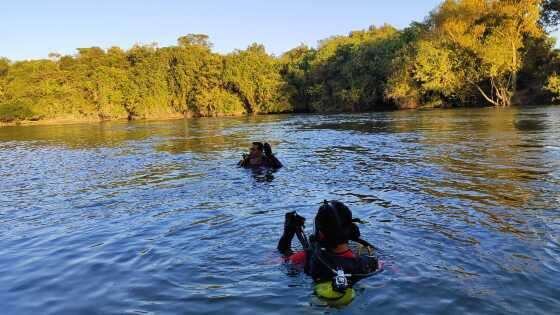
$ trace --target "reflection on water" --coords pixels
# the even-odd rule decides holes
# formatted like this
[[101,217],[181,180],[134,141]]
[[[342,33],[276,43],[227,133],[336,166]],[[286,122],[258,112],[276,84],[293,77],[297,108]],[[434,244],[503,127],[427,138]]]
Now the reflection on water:
[[[324,313],[327,309],[312,294],[311,280],[282,266],[274,249],[282,228],[284,212],[295,210],[311,220],[322,199],[339,199],[349,204],[357,216],[368,221],[362,228],[364,237],[381,248],[388,267],[384,273],[359,282],[356,300],[342,311],[357,314],[372,309],[382,314],[411,313],[550,313],[560,308],[557,274],[560,270],[560,196],[560,108],[532,108],[407,111],[365,114],[317,115],[279,115],[149,122],[119,122],[56,126],[0,127],[0,263],[10,271],[0,273],[0,300],[5,314],[46,313],[203,313],[216,312],[245,313],[286,312]],[[241,169],[234,166],[252,141],[269,141],[286,167],[278,171]]]

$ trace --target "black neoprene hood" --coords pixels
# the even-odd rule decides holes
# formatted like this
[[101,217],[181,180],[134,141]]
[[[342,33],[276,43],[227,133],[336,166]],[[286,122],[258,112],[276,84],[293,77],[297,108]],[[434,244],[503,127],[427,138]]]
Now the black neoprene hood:
[[333,247],[343,243],[347,242],[351,239],[354,230],[352,220],[352,213],[349,208],[339,201],[326,201],[319,209],[315,218],[315,225],[316,235],[320,229],[325,238],[325,242],[330,246]]

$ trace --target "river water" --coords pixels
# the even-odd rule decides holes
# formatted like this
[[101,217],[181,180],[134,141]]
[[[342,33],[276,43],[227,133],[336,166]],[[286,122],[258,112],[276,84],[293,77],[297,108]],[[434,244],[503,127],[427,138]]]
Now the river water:
[[[393,314],[558,314],[560,310],[560,107],[441,110],[329,115],[279,115],[233,118],[211,118],[157,122],[118,122],[53,126],[0,127],[0,313],[5,314],[187,314],[218,313],[237,314],[294,313]],[[341,310],[330,308],[314,296],[311,279],[284,266],[274,246],[282,232],[283,214],[294,209],[311,221],[322,199],[338,199],[348,204],[356,216],[368,221],[360,227],[365,238],[379,247],[386,266],[383,272],[356,284],[357,298]],[[252,141],[269,141],[286,167],[275,173],[240,169],[234,166]]]

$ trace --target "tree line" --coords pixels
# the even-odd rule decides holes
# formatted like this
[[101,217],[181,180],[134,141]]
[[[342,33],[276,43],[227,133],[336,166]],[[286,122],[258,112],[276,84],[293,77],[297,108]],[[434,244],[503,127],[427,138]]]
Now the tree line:
[[373,110],[430,107],[481,106],[501,106],[552,103],[560,96],[560,52],[555,47],[555,39],[547,33],[560,22],[560,0],[446,0],[428,15],[423,22],[413,22],[401,31],[389,25],[351,32],[346,36],[336,36],[320,41],[316,48],[301,45],[278,56],[270,55],[260,43],[224,55],[213,52],[208,36],[201,34],[189,34],[179,38],[176,45],[161,48],[156,45],[137,45],[126,51],[117,47],[102,49],[98,47],[79,48],[75,55],[50,54],[48,59],[12,62],[0,57],[0,121],[56,119],[95,120],[159,118],[168,117],[234,115],[254,113],[367,111]]

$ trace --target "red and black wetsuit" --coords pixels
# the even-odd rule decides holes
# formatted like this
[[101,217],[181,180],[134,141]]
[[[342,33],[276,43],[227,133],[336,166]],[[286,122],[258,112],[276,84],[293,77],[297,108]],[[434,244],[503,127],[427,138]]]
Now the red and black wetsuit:
[[342,269],[346,273],[352,275],[352,283],[373,273],[379,269],[378,258],[371,256],[356,256],[351,250],[338,254],[333,253],[325,248],[318,242],[311,238],[309,248],[304,251],[299,251],[294,253],[291,249],[291,242],[294,236],[292,233],[284,233],[278,244],[279,251],[284,254],[286,261],[299,266],[304,266],[304,271],[309,275],[317,282],[331,280],[333,276],[333,269]]
[[[305,265],[307,261],[307,252],[305,251],[298,251],[285,258],[287,263],[288,262],[299,266],[305,266]],[[335,255],[344,258],[355,258],[355,255],[350,249],[342,253],[337,254]]]

